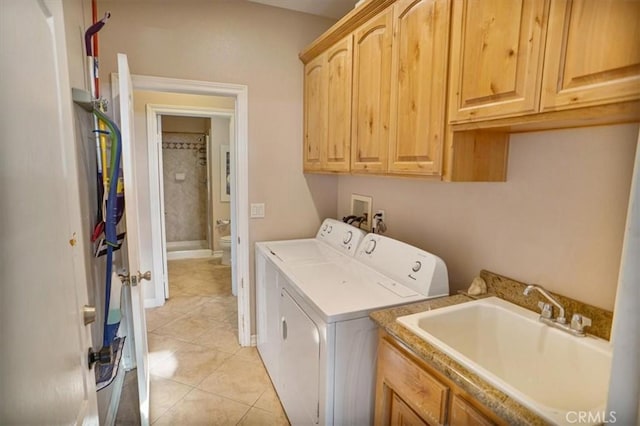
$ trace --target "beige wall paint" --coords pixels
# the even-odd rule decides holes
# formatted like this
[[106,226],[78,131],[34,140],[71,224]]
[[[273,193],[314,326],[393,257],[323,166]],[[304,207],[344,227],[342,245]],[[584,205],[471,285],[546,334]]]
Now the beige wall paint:
[[[127,53],[132,74],[243,84],[249,87],[249,202],[266,203],[266,218],[249,221],[250,248],[255,241],[308,236],[314,234],[322,219],[327,216],[334,216],[336,211],[337,181],[335,177],[305,177],[302,172],[302,129],[303,67],[297,54],[332,24],[332,20],[243,1],[191,1],[158,3],[145,1],[128,2],[118,1],[105,1],[100,3],[101,10],[109,10],[113,16],[100,34],[101,75],[105,76],[116,70],[116,53]],[[143,164],[146,158],[144,140],[138,137],[136,151]],[[150,253],[142,263],[150,264]],[[141,124],[136,120],[138,135]],[[253,270],[253,248],[250,265]],[[140,182],[143,189],[148,182]]]
[[131,73],[137,74],[220,82],[246,84],[249,90],[249,201],[266,203],[266,218],[249,222],[251,241],[311,235],[329,210],[335,214],[336,179],[305,179],[302,173],[302,105],[303,67],[297,54],[335,21],[301,13],[242,1],[202,1],[166,2],[159,8],[157,2],[134,2],[106,1],[101,3],[101,8],[111,11],[112,18],[101,34],[101,70],[106,73],[115,71],[115,57],[118,52],[128,54]]
[[372,195],[374,209],[384,209],[387,216],[388,236],[408,242],[442,257],[448,267],[452,292],[468,287],[475,275],[483,268],[526,282],[537,283],[553,291],[608,309],[613,309],[634,155],[639,125],[614,126],[542,132],[511,135],[508,181],[504,183],[442,183],[405,179],[348,176],[339,178],[339,215],[348,214],[351,193]]
[[162,132],[189,133],[195,133],[208,134],[210,129],[209,118],[197,117],[186,117],[180,116],[162,115]]

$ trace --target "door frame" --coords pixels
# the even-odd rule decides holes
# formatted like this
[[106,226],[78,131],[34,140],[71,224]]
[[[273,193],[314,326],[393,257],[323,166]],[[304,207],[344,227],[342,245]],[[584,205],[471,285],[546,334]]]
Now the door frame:
[[[232,257],[235,261],[233,277],[237,282],[238,312],[238,338],[241,346],[251,346],[251,318],[250,303],[249,232],[248,221],[249,217],[248,204],[248,86],[239,84],[223,83],[150,76],[131,74],[133,90],[229,97],[235,99],[235,143],[231,147],[232,167],[232,191],[230,211],[234,219],[231,224],[232,243]],[[156,292],[156,299],[146,299],[146,307],[159,306],[164,305],[164,283],[155,283],[156,291],[160,285],[161,293]],[[112,74],[112,84],[117,84],[118,74]],[[157,185],[157,181],[150,181],[149,186]],[[154,257],[153,265],[157,264]],[[151,158],[148,165],[151,166]]]
[[[223,117],[229,119],[230,127],[230,146],[235,145],[235,110],[223,108],[173,105],[147,104],[146,111],[148,160],[149,164],[149,188],[151,212],[158,212],[158,216],[151,214],[152,242],[153,276],[162,276],[164,280],[155,280],[156,306],[162,305],[169,296],[169,291],[167,270],[166,225],[164,214],[164,194],[163,183],[164,179],[162,162],[161,135],[158,134],[159,126],[158,116],[165,115],[207,118]],[[207,178],[210,186],[212,163],[208,157]],[[236,288],[235,273],[232,273],[232,288]],[[208,204],[212,202],[209,193]],[[231,211],[230,216],[235,219]],[[232,294],[237,295],[235,289]],[[209,216],[208,223],[212,220]],[[208,205],[208,211],[212,210]]]

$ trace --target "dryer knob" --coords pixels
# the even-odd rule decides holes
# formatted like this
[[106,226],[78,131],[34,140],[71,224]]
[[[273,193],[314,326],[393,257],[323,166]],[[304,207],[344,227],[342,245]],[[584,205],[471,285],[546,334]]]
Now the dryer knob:
[[331,225],[328,226],[328,231],[326,232],[330,233],[332,232],[333,226]]
[[352,239],[353,235],[352,231],[347,231],[343,239],[343,243],[346,244],[348,244]]
[[418,272],[421,268],[421,266],[422,266],[420,261],[416,261],[413,266],[412,269],[414,272]]
[[373,254],[371,253],[375,250],[376,244],[377,244],[375,240],[372,239],[371,241],[370,239],[365,248],[365,253],[368,254]]
[[322,231],[326,231],[328,226],[327,224],[324,224],[322,228]]

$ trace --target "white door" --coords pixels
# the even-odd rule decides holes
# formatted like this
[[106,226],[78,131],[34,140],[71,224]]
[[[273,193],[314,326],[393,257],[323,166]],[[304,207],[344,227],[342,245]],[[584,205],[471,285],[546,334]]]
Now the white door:
[[[166,213],[164,201],[164,181],[163,179],[164,173],[162,141],[162,115],[158,114],[156,116],[157,124],[155,141],[157,145],[157,151],[158,177],[156,185],[158,185],[159,202],[160,212],[160,238],[163,249],[160,250],[162,267],[161,271],[162,275],[161,277],[154,277],[155,280],[162,280],[164,287],[164,299],[169,299],[170,295],[169,292],[168,269],[166,243],[166,226],[165,217]],[[154,273],[158,271],[158,267],[154,267]]]
[[74,117],[67,57],[62,0],[0,0],[0,235],[0,424],[98,424],[94,369],[88,369],[87,353],[91,343],[90,326],[83,325],[82,308],[88,302],[85,258],[88,249],[88,233],[82,227]]
[[140,263],[140,247],[137,186],[136,182],[135,163],[133,95],[132,84],[128,66],[127,56],[123,54],[118,54],[118,89],[113,102],[119,106],[120,126],[122,137],[122,160],[125,194],[126,251],[127,265],[123,265],[129,273],[131,285],[127,286],[131,312],[124,312],[130,318],[133,331],[133,337],[135,352],[139,398],[140,415],[142,425],[149,425],[149,379],[148,350],[144,304],[144,288],[148,283],[149,278],[144,279],[141,271],[145,271]]

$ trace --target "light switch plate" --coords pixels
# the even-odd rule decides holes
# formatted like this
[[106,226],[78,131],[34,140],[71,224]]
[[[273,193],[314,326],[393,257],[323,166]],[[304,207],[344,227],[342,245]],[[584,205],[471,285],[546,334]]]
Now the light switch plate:
[[251,203],[250,208],[250,217],[253,218],[264,218],[265,216],[265,204],[263,203]]

